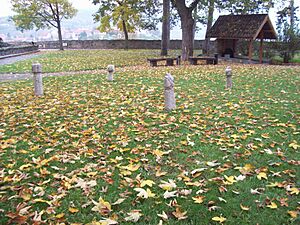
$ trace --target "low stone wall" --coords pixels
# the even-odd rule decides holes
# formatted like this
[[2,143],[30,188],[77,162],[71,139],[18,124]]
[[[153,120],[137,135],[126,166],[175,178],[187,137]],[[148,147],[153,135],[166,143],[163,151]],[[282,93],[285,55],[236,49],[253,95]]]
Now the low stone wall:
[[[63,44],[65,49],[123,49],[125,45],[125,41],[123,40],[67,40],[63,42]],[[161,47],[161,41],[159,40],[129,40],[129,49],[160,49]],[[37,42],[37,45],[38,43],[40,49],[59,49],[59,45],[58,41],[47,41],[43,42]],[[181,40],[171,40],[170,43],[170,48],[168,49],[181,49]],[[202,49],[203,40],[195,40],[194,44],[194,48],[197,49]]]
[[20,54],[30,52],[37,51],[39,49],[38,46],[34,46],[33,45],[29,46],[12,46],[0,48],[0,56],[12,55],[16,54]]

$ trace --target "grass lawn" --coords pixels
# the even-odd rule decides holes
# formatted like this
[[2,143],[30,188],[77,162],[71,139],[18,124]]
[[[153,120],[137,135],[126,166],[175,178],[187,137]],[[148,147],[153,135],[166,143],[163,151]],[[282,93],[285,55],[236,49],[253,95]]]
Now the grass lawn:
[[[24,81],[0,83],[0,224],[39,223],[43,221],[47,224],[149,224],[269,224],[300,224],[299,186],[300,145],[299,134],[299,95],[300,67],[286,67],[243,65],[232,65],[234,87],[231,91],[225,89],[224,65],[212,66],[195,66],[165,67],[154,68],[139,66],[134,70],[127,69],[117,72],[115,82],[108,82],[105,74],[95,74],[44,78],[44,97],[33,97],[32,81]],[[163,111],[163,76],[170,71],[175,78],[177,109],[168,113]],[[120,65],[139,65],[140,61],[129,58],[121,53]],[[97,65],[80,62],[77,68],[92,68]],[[49,71],[62,70],[57,68],[58,63],[48,67]],[[110,60],[104,59],[101,63],[104,69]],[[65,55],[61,59],[70,60]]]
[[[32,63],[37,62],[41,63],[43,66],[43,72],[56,72],[77,71],[81,71],[101,69],[106,69],[108,64],[113,64],[119,67],[140,65],[144,65],[147,58],[155,57],[159,54],[159,50],[128,50],[130,51],[122,50],[67,50],[63,51],[41,51],[40,56],[32,59],[23,61],[13,64],[0,66],[0,73],[17,72],[31,72],[31,67]],[[170,51],[170,55],[175,57],[181,54],[176,50],[173,51]]]

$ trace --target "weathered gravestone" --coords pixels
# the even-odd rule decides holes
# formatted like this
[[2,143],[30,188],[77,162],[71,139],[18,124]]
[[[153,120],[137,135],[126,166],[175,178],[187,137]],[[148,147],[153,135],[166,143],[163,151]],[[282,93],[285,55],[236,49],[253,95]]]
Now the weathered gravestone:
[[113,75],[115,71],[115,66],[113,65],[108,65],[107,69],[108,73],[107,80],[109,81],[113,81],[114,80]]
[[171,74],[167,73],[164,79],[164,88],[165,106],[165,110],[170,111],[175,109],[176,107],[176,103],[174,91],[174,78]]
[[42,73],[42,68],[41,64],[37,63],[33,63],[35,64],[32,64],[32,68],[34,83],[34,92],[36,96],[43,96],[43,90]]
[[228,66],[225,71],[226,75],[226,88],[231,89],[232,87],[232,71],[230,66]]

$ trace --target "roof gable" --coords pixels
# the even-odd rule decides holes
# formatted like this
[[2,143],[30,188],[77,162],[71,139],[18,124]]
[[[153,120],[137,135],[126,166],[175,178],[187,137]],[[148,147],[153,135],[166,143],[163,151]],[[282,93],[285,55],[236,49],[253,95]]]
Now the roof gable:
[[258,38],[271,39],[276,39],[276,33],[268,15],[266,14],[247,14],[245,15],[228,15],[220,16],[212,27],[208,32],[206,36],[210,38],[227,39],[254,39]]

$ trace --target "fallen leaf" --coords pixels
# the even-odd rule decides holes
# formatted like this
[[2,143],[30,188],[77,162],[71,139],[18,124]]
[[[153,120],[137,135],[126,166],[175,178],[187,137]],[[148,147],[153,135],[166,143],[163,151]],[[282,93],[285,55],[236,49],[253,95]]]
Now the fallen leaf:
[[219,217],[213,217],[212,220],[217,222],[222,223],[226,221],[226,218],[221,216]]
[[241,209],[245,211],[249,211],[250,208],[242,205],[241,203],[240,205]]
[[293,218],[297,218],[299,213],[296,211],[288,211],[287,213]]
[[146,190],[142,188],[134,188],[135,191],[139,192],[137,195],[137,196],[145,199],[150,198],[155,196],[155,194],[151,192],[151,190],[147,188],[147,190]]
[[70,211],[68,212],[75,213],[79,212],[79,209],[71,207],[68,209]]
[[165,221],[169,220],[168,219],[168,216],[163,210],[162,214],[157,214],[157,216],[158,216],[164,220]]
[[194,201],[194,203],[200,204],[204,202],[205,196],[195,196],[197,197],[192,197],[192,198]]
[[161,181],[161,183],[163,183],[158,186],[163,189],[168,191],[172,190],[172,189],[177,187],[177,186],[174,181],[174,180],[169,179],[167,183],[166,181]]
[[93,200],[92,201],[94,204],[95,205],[92,209],[92,211],[98,212],[102,215],[106,215],[110,213],[112,211],[110,203],[106,201],[105,202],[101,196],[98,201],[99,202],[97,202]]
[[118,205],[125,201],[127,199],[121,198],[120,198],[115,202],[110,205]]
[[163,196],[164,196],[164,199],[172,198],[173,197],[177,197],[177,191],[171,191],[173,192],[166,191]]
[[179,220],[183,220],[187,218],[186,214],[188,213],[186,211],[184,212],[181,211],[179,207],[176,207],[176,211],[171,213]]
[[140,210],[133,210],[129,213],[127,213],[128,216],[124,218],[125,220],[126,221],[137,222],[140,218],[142,215],[140,212]]
[[267,181],[268,178],[266,173],[264,172],[260,172],[257,176],[257,177],[259,180],[266,179]]
[[277,203],[272,202],[271,201],[269,205],[267,205],[268,208],[275,209],[279,207],[275,204]]
[[141,183],[141,185],[139,186],[143,187],[147,185],[147,186],[151,187],[156,183],[154,181],[150,180],[142,180]]

